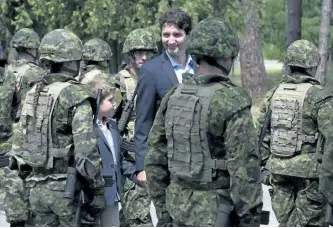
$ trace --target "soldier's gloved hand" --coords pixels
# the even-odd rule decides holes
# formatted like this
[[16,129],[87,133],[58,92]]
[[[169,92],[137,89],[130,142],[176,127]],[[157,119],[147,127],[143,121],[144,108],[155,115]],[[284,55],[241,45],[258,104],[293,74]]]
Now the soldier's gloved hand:
[[270,180],[271,175],[270,171],[266,169],[262,169],[261,174],[262,183],[265,185],[269,186],[271,185]]
[[170,215],[166,212],[164,212],[161,218],[159,218],[156,226],[159,227],[171,227],[173,226],[172,223],[173,220]]
[[105,202],[104,193],[104,188],[103,190],[103,194],[99,194],[101,193],[99,191],[98,194],[94,194],[93,200],[88,204],[88,209],[91,215],[95,217],[99,217],[103,212],[106,206]]

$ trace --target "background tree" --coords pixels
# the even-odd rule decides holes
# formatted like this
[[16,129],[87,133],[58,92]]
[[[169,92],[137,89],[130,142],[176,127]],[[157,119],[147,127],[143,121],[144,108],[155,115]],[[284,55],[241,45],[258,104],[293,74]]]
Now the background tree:
[[323,0],[322,3],[321,23],[320,27],[319,36],[319,50],[321,57],[321,62],[319,66],[316,74],[316,78],[323,84],[325,83],[325,77],[327,69],[328,48],[329,37],[330,33],[329,29],[330,27],[332,12],[332,0]]
[[301,39],[301,29],[302,9],[302,0],[288,0],[286,1],[287,7],[286,6],[287,11],[287,15],[286,36],[286,47],[285,49],[292,43],[297,40]]
[[259,13],[258,8],[259,4],[259,0],[251,0],[253,1],[242,0],[240,6],[241,4],[241,11],[243,14],[244,31],[244,35],[241,41],[240,58],[241,76],[242,80],[242,84],[248,91],[251,97],[267,91],[267,77],[262,53],[261,44],[259,33]]

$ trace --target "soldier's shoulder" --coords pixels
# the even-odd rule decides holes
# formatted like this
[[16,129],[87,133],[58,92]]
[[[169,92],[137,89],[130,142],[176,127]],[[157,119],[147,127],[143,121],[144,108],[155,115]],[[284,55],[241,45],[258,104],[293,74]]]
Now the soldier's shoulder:
[[220,89],[216,91],[213,101],[218,105],[222,107],[228,107],[236,111],[252,105],[252,101],[249,95],[245,89],[241,87],[231,84],[226,84],[222,83],[222,85]]
[[309,103],[313,103],[314,104],[319,103],[325,100],[327,100],[327,98],[333,98],[333,96],[332,92],[328,89],[320,85],[314,85],[308,90],[306,98]]
[[70,107],[75,106],[87,99],[92,99],[94,96],[93,92],[88,86],[75,82],[73,82],[68,84],[61,92],[59,96],[59,101],[63,106],[67,106]]

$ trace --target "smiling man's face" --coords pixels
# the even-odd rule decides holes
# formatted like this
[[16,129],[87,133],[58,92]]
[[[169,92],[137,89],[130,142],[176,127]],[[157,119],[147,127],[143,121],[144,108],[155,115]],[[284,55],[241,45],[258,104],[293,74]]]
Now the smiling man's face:
[[187,36],[184,30],[180,29],[176,24],[169,24],[167,23],[163,25],[162,32],[162,42],[165,49],[171,57],[172,56],[177,56],[184,53],[185,51],[185,43]]

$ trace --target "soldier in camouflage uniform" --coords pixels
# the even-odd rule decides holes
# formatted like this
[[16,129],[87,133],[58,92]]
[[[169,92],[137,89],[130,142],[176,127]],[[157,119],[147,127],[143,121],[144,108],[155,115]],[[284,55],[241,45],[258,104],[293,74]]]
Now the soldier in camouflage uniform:
[[[12,100],[11,104],[5,102],[5,106],[1,115],[3,117],[7,117],[10,112],[12,116],[11,122],[6,119],[5,125],[13,123],[12,127],[14,132],[17,128],[17,124],[20,117],[20,109],[21,99],[24,99],[27,92],[39,78],[43,71],[35,62],[38,48],[40,43],[40,37],[32,29],[24,28],[16,32],[12,39],[11,44],[17,55],[17,60],[14,61],[6,68],[5,77],[6,82],[2,86],[12,86],[12,88],[8,87],[8,92],[6,96],[12,96]],[[6,213],[7,221],[14,226],[23,225],[23,222],[27,220],[27,225],[33,225],[32,215],[30,214],[28,206],[27,193],[24,193],[23,181],[18,175],[17,171],[12,171],[5,167],[2,171],[4,172],[4,177],[2,180],[2,185],[6,187],[3,189],[4,207]],[[8,146],[10,146],[11,140],[4,136],[3,140],[6,140],[1,145],[1,149],[2,155],[9,151]],[[14,74],[14,78],[9,76]]]
[[[126,39],[123,48],[123,53],[126,54],[129,62],[126,67],[113,77],[113,81],[121,90],[123,101],[131,99],[134,93],[140,69],[145,62],[151,59],[153,55],[157,53],[158,49],[152,35],[147,31],[143,29],[136,29],[129,34]],[[122,202],[122,209],[120,212],[121,226],[132,226],[136,227],[141,226],[153,226],[150,214],[150,200],[146,188],[138,185],[126,178],[124,186],[124,199]],[[134,110],[131,119],[126,130],[125,135],[129,140],[133,140],[134,130],[135,111]],[[135,157],[134,152],[128,152],[133,158]]]
[[97,143],[92,121],[93,109],[90,101],[92,97],[91,92],[84,86],[79,83],[73,78],[78,75],[83,46],[81,40],[72,32],[62,29],[50,31],[42,40],[39,49],[40,61],[47,62],[50,67],[50,73],[43,76],[40,80],[27,94],[22,109],[18,132],[14,134],[14,142],[12,150],[13,158],[11,162],[11,169],[19,168],[20,173],[30,172],[25,181],[31,190],[29,200],[33,211],[36,215],[35,226],[72,226],[76,205],[72,199],[64,198],[64,193],[68,166],[74,166],[91,191],[88,201],[91,217],[97,218],[103,210],[105,205],[104,196],[104,181],[101,175],[101,159],[97,150]]
[[86,84],[93,80],[96,76],[101,77],[108,79],[109,77],[109,66],[111,58],[113,54],[112,53],[111,48],[107,42],[98,38],[94,38],[86,42],[83,47],[83,54],[82,58],[83,62],[83,68],[80,75],[79,80],[81,83]]
[[192,31],[187,42],[187,52],[196,59],[199,66],[199,72],[193,75],[183,73],[183,83],[172,88],[163,98],[148,139],[148,149],[145,160],[145,167],[149,194],[154,203],[158,219],[158,226],[259,226],[259,219],[262,206],[262,187],[260,179],[260,165],[254,125],[252,119],[251,110],[251,100],[244,89],[233,84],[228,77],[235,57],[239,50],[239,43],[236,33],[227,22],[217,18],[208,18],[197,24]]
[[[283,76],[281,84],[267,93],[261,106],[261,115],[258,122],[263,126],[266,120],[268,128],[263,129],[263,143],[260,145],[264,170],[272,173],[264,178],[264,182],[272,187],[270,191],[273,209],[280,226],[322,226],[325,214],[325,201],[319,190],[319,170],[322,151],[326,155],[330,153],[332,149],[330,145],[333,139],[333,133],[332,129],[333,121],[332,117],[333,97],[323,89],[319,82],[314,78],[320,61],[320,57],[317,47],[312,43],[306,40],[298,40],[291,44],[287,49],[284,62],[285,66],[289,68],[291,73]],[[324,192],[329,189],[324,188]]]

